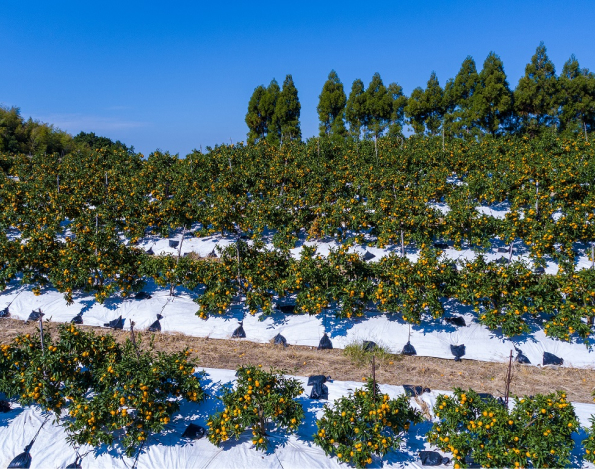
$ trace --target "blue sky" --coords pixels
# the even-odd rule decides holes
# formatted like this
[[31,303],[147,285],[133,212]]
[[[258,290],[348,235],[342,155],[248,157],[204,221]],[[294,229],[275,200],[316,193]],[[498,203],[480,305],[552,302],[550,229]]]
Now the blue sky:
[[408,95],[416,86],[424,86],[434,69],[442,85],[456,74],[467,54],[475,59],[479,69],[489,51],[495,51],[503,60],[512,88],[516,85],[539,42],[543,40],[558,72],[573,52],[582,66],[595,70],[594,26],[595,12],[593,1],[515,1],[483,2],[470,1],[382,2],[200,2],[104,1],[100,2],[32,1],[25,2],[4,2],[0,10],[0,104],[21,107],[21,115],[52,123],[74,135],[83,129],[120,140],[146,154],[158,148],[183,155],[198,147],[245,140],[247,130],[244,119],[250,94],[258,84],[268,84],[274,76],[280,84],[289,72],[294,78],[302,105],[301,124],[304,139],[318,134],[317,103],[322,86],[330,70],[335,68],[348,93],[354,79],[360,78],[367,84],[375,71],[380,73],[385,83],[398,82]]

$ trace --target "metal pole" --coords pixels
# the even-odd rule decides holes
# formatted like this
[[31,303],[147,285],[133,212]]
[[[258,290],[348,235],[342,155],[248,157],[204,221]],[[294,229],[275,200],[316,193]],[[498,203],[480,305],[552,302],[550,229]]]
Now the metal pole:
[[[42,350],[42,354],[45,355],[44,338],[43,323],[42,319],[42,315],[40,314],[39,321],[40,333],[41,346]],[[41,309],[39,309],[39,311],[41,314]]]

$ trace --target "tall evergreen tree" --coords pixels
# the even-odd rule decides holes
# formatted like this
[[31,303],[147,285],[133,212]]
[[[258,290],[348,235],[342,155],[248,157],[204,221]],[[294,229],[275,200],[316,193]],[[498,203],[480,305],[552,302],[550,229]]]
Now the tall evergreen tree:
[[425,104],[424,90],[420,87],[418,87],[413,90],[411,95],[408,99],[404,110],[406,118],[406,122],[411,125],[416,135],[424,135],[425,131],[425,123],[427,118],[427,114]]
[[346,97],[343,86],[336,72],[333,69],[329,74],[327,79],[319,96],[319,102],[317,109],[320,123],[319,128],[320,132],[320,136],[344,136],[346,132],[344,119],[345,115]]
[[246,113],[245,121],[248,126],[249,130],[247,135],[248,139],[248,143],[253,144],[260,140],[265,138],[267,131],[267,124],[265,116],[261,112],[261,101],[263,97],[267,92],[265,86],[259,85],[254,91],[249,101],[247,115]]
[[427,116],[425,124],[431,135],[437,135],[441,128],[445,112],[444,99],[444,92],[440,85],[435,72],[433,71],[427,83],[426,89],[424,92],[424,103]]
[[472,57],[468,56],[463,62],[459,71],[454,80],[449,80],[445,87],[445,106],[447,114],[446,119],[450,125],[450,133],[462,137],[473,134],[474,129],[477,125],[474,110],[474,96],[479,83],[479,76],[476,69],[476,64]]
[[275,120],[278,126],[280,134],[281,142],[289,140],[297,140],[301,139],[300,116],[301,105],[299,101],[297,90],[293,81],[292,76],[288,73],[283,83],[283,87],[277,98],[275,110]]
[[275,113],[277,101],[280,91],[280,87],[274,78],[266,89],[266,93],[262,97],[259,104],[259,110],[265,121],[266,129],[266,138],[269,143],[278,144],[280,137],[280,127],[277,114]]
[[388,135],[392,137],[403,136],[404,114],[404,110],[407,103],[407,97],[404,95],[402,87],[396,83],[391,83],[388,87],[388,92],[392,102],[392,110],[390,118]]
[[588,138],[587,132],[595,131],[595,75],[587,69],[581,69],[578,61],[573,54],[569,60],[565,63],[559,81],[561,92],[561,103],[560,124],[561,130],[577,131],[584,132],[586,138]]
[[523,130],[532,133],[538,132],[542,128],[557,125],[559,102],[560,98],[554,64],[548,57],[545,45],[541,42],[531,60],[525,69],[525,74],[520,80],[514,92],[514,102],[515,110],[519,118],[519,124]]
[[363,127],[366,114],[366,100],[367,96],[364,88],[364,84],[361,79],[356,79],[353,83],[346,105],[345,115],[347,123],[349,124],[349,134],[355,139],[359,139]]
[[479,85],[476,89],[473,100],[474,108],[474,112],[480,129],[485,133],[496,135],[503,132],[509,124],[512,117],[513,105],[513,96],[508,84],[502,61],[494,52],[490,53],[484,62],[482,70],[479,75]]
[[366,97],[366,101],[364,119],[364,125],[368,135],[376,140],[384,132],[387,127],[393,111],[392,100],[387,89],[384,85],[379,73],[375,73],[365,93]]
[[412,94],[408,100],[405,108],[405,112],[408,118],[408,122],[413,128],[416,134],[423,135],[426,130],[432,135],[437,135],[441,128],[445,112],[444,92],[440,86],[435,72],[432,72],[425,90],[419,87],[413,90]]

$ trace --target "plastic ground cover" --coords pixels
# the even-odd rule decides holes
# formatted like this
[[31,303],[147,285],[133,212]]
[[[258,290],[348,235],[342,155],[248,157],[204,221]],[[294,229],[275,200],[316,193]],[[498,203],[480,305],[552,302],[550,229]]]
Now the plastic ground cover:
[[[219,449],[205,439],[193,440],[181,438],[184,431],[191,422],[206,427],[208,416],[217,410],[221,410],[222,404],[213,396],[219,394],[224,386],[231,386],[235,379],[235,371],[206,368],[207,376],[203,381],[210,396],[203,404],[185,403],[167,426],[165,433],[148,439],[147,444],[138,460],[138,468],[154,469],[169,468],[173,469],[206,468],[213,469],[246,468],[265,469],[344,468],[349,466],[339,463],[337,459],[327,457],[321,449],[313,444],[312,436],[316,430],[315,420],[321,416],[325,401],[312,400],[308,398],[311,388],[307,384],[307,377],[297,377],[304,385],[304,393],[298,398],[305,411],[305,422],[294,435],[273,433],[269,450],[265,453],[252,448],[250,431],[245,432],[240,440],[225,442]],[[0,467],[6,467],[12,458],[23,451],[44,421],[44,417],[37,407],[21,408],[16,405],[12,411],[0,415]],[[76,453],[68,444],[62,428],[48,421],[42,429],[31,450],[32,461],[31,469],[64,468],[75,460]],[[425,422],[411,427],[399,451],[389,453],[384,460],[374,459],[371,468],[422,467],[418,452],[430,448],[423,437],[432,424]],[[94,452],[91,447],[83,447],[78,450],[81,455],[89,452],[82,460],[82,468],[105,469],[130,469],[133,463],[132,459],[122,457],[121,447],[110,448],[100,447]],[[343,381],[327,381],[330,402],[361,387],[362,383]],[[573,467],[595,467],[581,460],[580,455],[583,451],[580,442],[585,436],[583,432],[573,434],[576,443],[572,463]],[[573,404],[582,426],[588,426],[590,414],[595,413],[595,404]],[[403,386],[380,385],[381,391],[395,397],[405,393]],[[432,409],[438,395],[442,391],[431,391],[418,397]],[[420,410],[419,404],[411,397],[411,405]]]

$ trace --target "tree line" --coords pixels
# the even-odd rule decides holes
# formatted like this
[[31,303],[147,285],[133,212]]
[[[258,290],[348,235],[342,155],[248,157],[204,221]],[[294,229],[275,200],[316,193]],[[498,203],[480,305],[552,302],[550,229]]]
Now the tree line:
[[20,109],[16,107],[9,108],[0,106],[0,152],[31,154],[50,153],[66,154],[76,150],[89,149],[98,149],[102,148],[116,150],[123,150],[131,154],[134,153],[134,146],[128,147],[118,140],[114,142],[110,138],[98,136],[92,132],[81,132],[74,137],[50,124],[40,122],[31,118],[26,120],[21,116]]
[[[436,73],[432,72],[424,88],[417,86],[408,97],[397,83],[384,84],[380,74],[375,73],[366,89],[362,79],[355,79],[348,96],[337,73],[332,70],[323,86],[317,106],[320,136],[327,136],[332,138],[375,139],[383,135],[402,137],[405,125],[409,125],[416,135],[445,135],[449,137],[474,138],[483,135],[521,134],[535,135],[547,129],[567,133],[584,133],[586,139],[595,126],[595,73],[581,67],[574,54],[565,63],[559,77],[542,41],[525,69],[525,75],[521,77],[515,89],[511,89],[500,57],[493,52],[488,55],[480,72],[473,58],[469,56],[464,60],[457,75],[441,86]],[[287,75],[282,90],[274,78],[268,87],[261,85],[256,88],[250,99],[245,120],[249,128],[248,143],[265,140],[273,144],[301,138],[299,117],[301,108],[296,88],[291,75]]]

